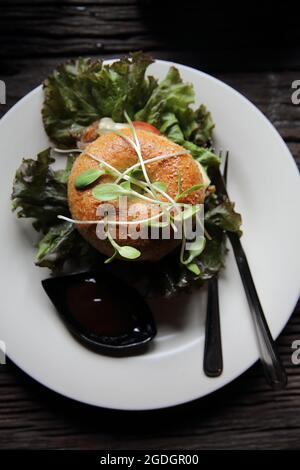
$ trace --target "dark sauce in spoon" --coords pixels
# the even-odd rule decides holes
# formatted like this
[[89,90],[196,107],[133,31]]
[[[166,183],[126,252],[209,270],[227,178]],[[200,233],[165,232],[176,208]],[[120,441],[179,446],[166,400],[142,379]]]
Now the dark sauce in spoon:
[[153,318],[148,306],[136,290],[125,284],[109,273],[100,271],[75,274],[46,279],[42,283],[45,290],[72,333],[83,342],[94,349],[118,350],[136,347],[149,341],[157,334]]
[[75,319],[85,328],[92,331],[97,334],[108,336],[118,336],[128,332],[132,331],[135,326],[136,321],[132,312],[122,308],[122,303],[119,302],[116,294],[108,283],[102,280],[101,284],[93,277],[88,277],[68,286],[66,293],[68,307]]

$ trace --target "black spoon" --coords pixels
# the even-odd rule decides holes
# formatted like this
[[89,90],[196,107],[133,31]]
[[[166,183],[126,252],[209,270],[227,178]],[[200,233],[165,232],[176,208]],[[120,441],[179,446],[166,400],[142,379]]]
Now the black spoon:
[[156,328],[152,314],[147,304],[137,291],[106,271],[99,270],[49,278],[42,281],[43,287],[70,331],[80,342],[97,352],[110,352],[125,353],[142,346],[151,341],[156,334]]

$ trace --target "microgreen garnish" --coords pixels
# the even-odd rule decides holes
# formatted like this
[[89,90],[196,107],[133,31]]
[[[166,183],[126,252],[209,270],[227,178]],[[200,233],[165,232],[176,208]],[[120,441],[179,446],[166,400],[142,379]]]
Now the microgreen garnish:
[[157,181],[153,183],[152,184],[152,185],[155,189],[159,191],[164,191],[164,193],[167,189],[167,187],[166,183],[158,181]]
[[175,221],[184,221],[192,217],[200,211],[200,206],[196,205],[188,205],[186,204],[182,206],[182,208],[183,210],[175,215],[174,218]]
[[108,171],[110,171],[112,175],[118,176],[121,175],[121,172],[120,172],[114,167],[104,160],[89,152],[85,152],[84,154],[87,155],[104,166],[107,170]]
[[83,172],[76,177],[75,181],[75,185],[76,189],[80,190],[85,188],[97,180],[98,180],[98,178],[106,173],[104,169],[100,167],[96,168],[91,168]]
[[[100,184],[93,188],[92,193],[95,199],[103,201],[107,201],[117,199],[121,196],[133,196],[141,199],[151,203],[163,205],[164,204],[168,204],[163,202],[152,197],[148,197],[132,189],[130,184],[125,184],[108,183]],[[130,177],[128,181],[130,183]],[[174,201],[171,199],[172,203]]]
[[203,188],[204,186],[204,184],[202,182],[201,184],[197,184],[192,186],[184,191],[177,195],[175,199],[177,201],[182,198],[188,195],[192,192]]
[[[184,232],[183,236],[180,254],[180,261],[182,265],[183,265],[194,274],[197,276],[200,275],[201,272],[198,266],[194,261],[204,250],[206,244],[206,240],[204,236],[197,237],[193,242],[186,243],[186,238]],[[189,253],[187,257],[185,257],[185,252]]]
[[53,148],[53,151],[57,153],[65,154],[74,153],[82,153],[82,150],[78,148],[64,149],[57,148]]
[[197,276],[198,276],[202,273],[201,272],[197,264],[193,262],[185,266],[191,271],[191,272]]
[[108,220],[106,221],[101,219],[93,220],[85,220],[73,219],[69,217],[61,215],[58,215],[57,218],[65,221],[80,225],[86,225],[84,224],[91,225],[98,224],[119,225],[130,225],[145,224],[158,219],[162,216],[164,215],[164,211],[159,213],[154,215],[154,216],[143,219],[137,219],[129,221],[125,220]]
[[148,175],[144,161],[141,151],[141,148],[140,144],[135,127],[133,125],[131,120],[126,111],[124,111],[124,114],[127,121],[133,134],[135,142],[135,146],[134,147],[138,157],[145,180],[147,183],[151,191],[153,192],[154,196],[156,195],[155,190],[154,192],[153,190],[153,186]]
[[205,237],[199,237],[193,242],[188,243],[190,244],[185,244],[185,249],[188,253],[188,256],[185,260],[183,256],[181,260],[182,264],[188,265],[193,261],[195,257],[197,257],[201,254],[205,247],[206,242]]
[[[147,165],[161,160],[168,159],[174,157],[183,155],[187,155],[188,151],[179,151],[170,154],[166,154],[155,157],[152,158],[144,161],[144,164]],[[125,170],[122,174],[121,172],[116,182],[118,183],[121,179],[124,179],[125,175],[129,174],[136,169],[139,169],[141,172],[140,167],[140,163],[138,162],[133,165]]]
[[108,201],[117,199],[121,196],[127,195],[131,192],[121,186],[114,183],[106,183],[104,184],[100,184],[93,188],[92,193],[95,199],[103,201]]
[[141,252],[137,249],[133,247],[129,246],[123,246],[119,247],[118,253],[124,258],[134,260],[132,259],[136,259],[141,256]]
[[178,170],[177,174],[178,174],[177,191],[176,199],[179,196],[182,191],[181,188],[181,174],[179,170]]
[[109,258],[107,258],[104,262],[104,264],[108,264],[114,260],[117,255],[118,252],[116,251],[114,251],[113,255]]
[[113,260],[117,253],[123,258],[133,260],[138,258],[141,256],[141,252],[137,249],[133,247],[129,246],[120,246],[114,239],[110,233],[108,226],[106,226],[106,230],[107,238],[111,244],[115,251],[114,254],[105,262],[107,263],[111,262]]
[[125,181],[121,183],[120,184],[121,187],[127,191],[131,191],[132,187],[131,189],[131,182],[127,180],[128,181]]

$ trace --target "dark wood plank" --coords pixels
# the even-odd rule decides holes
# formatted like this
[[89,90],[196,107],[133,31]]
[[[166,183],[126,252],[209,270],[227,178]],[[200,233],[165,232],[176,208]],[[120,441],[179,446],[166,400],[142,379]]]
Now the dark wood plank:
[[[79,3],[71,1],[57,2],[41,1],[18,3],[18,8],[14,8],[14,2],[2,2],[0,38],[5,47],[0,50],[0,58],[12,61],[16,59],[52,56],[76,56],[80,54],[117,54],[140,49],[159,51],[162,55],[170,53],[203,69],[218,70],[239,70],[300,68],[299,48],[300,36],[296,17],[282,4],[280,8],[272,5],[272,19],[269,11],[261,5],[259,16],[254,9],[249,9],[246,17],[243,9],[220,4],[217,9],[210,3],[202,4],[199,8],[199,2],[187,1],[180,6],[180,16],[176,9],[173,15],[174,4],[168,0],[160,3],[159,14],[154,2],[145,1],[125,2],[97,2],[83,1]],[[280,27],[285,21],[285,28]]]
[[[209,28],[202,28],[204,18],[210,19],[211,10],[203,11],[203,3],[198,7],[201,19],[199,28],[199,16],[195,15],[195,22],[198,26],[190,36],[184,21],[191,2],[184,2],[180,28],[172,15],[170,28],[165,28],[166,21],[163,14],[154,21],[150,2],[103,0],[48,0],[2,0],[0,20],[0,79],[5,80],[7,87],[7,106],[0,106],[0,115],[45,78],[58,63],[83,53],[106,58],[144,48],[158,58],[180,62],[208,71],[240,91],[258,106],[273,123],[287,143],[296,161],[300,166],[300,108],[291,104],[291,82],[300,78],[299,32],[297,15],[289,15],[289,24],[282,9],[282,18],[291,39],[287,42],[281,29],[282,40],[278,41],[276,35],[268,36],[272,31],[270,25],[264,29],[266,38],[262,37],[262,23],[257,26],[258,41],[249,33],[249,28],[253,30],[253,17],[239,29],[237,37],[233,19],[222,17],[222,7],[214,16],[214,24],[208,23]],[[0,448],[67,448],[90,449],[197,449],[236,448],[259,449],[300,447],[300,367],[291,365],[291,344],[294,339],[300,339],[300,304],[277,342],[289,375],[288,390],[275,392],[270,390],[265,383],[260,366],[256,365],[233,383],[209,397],[176,408],[152,412],[120,412],[89,407],[64,398],[46,389],[28,377],[10,362],[0,368]],[[279,19],[275,9],[274,24]]]
[[1,392],[0,417],[0,444],[1,448],[28,447],[110,449],[161,449],[268,448],[287,448],[300,446],[300,378],[299,367],[292,366],[290,362],[290,342],[295,336],[294,325],[299,332],[300,315],[297,311],[278,342],[280,351],[289,372],[289,384],[287,390],[275,392],[270,390],[265,383],[260,367],[257,365],[233,383],[211,396],[177,408],[146,413],[142,412],[131,413],[97,409],[70,401],[47,390],[27,377],[11,364],[0,368],[0,388]]

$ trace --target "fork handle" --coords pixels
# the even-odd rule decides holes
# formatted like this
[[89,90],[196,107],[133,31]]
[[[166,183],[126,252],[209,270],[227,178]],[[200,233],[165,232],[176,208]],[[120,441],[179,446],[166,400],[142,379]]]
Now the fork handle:
[[221,375],[223,370],[223,363],[222,348],[220,324],[219,309],[218,282],[218,278],[214,277],[208,282],[208,294],[207,305],[205,341],[203,367],[205,374],[209,377],[217,377]]
[[261,360],[264,370],[266,378],[271,387],[275,389],[283,389],[287,384],[287,376],[278,354],[263,311],[255,286],[247,259],[239,238],[235,233],[227,232],[227,234],[231,243],[245,291],[251,312],[257,332],[258,341],[261,355]]

